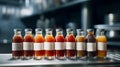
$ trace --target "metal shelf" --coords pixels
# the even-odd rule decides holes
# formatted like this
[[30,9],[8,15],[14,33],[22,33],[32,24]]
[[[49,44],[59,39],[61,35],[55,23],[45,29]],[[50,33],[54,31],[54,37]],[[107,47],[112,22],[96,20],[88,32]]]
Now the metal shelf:
[[[13,60],[11,59],[12,55],[10,54],[0,54],[0,59],[1,57],[0,61],[1,59],[0,64],[0,66],[31,66],[35,65],[33,66],[38,65],[74,65],[72,64],[77,65],[90,65],[94,64],[92,65],[98,64],[103,65],[101,64],[105,65],[106,63],[106,65],[113,64],[120,64],[120,60],[118,58],[118,60],[113,58],[113,57],[112,58],[114,59],[111,59],[111,57],[110,53],[106,59],[101,59],[103,60],[99,59],[89,60],[85,59],[81,60],[67,60],[69,59],[63,60],[56,60],[58,59],[50,60],[44,60],[46,59],[38,60],[31,59],[29,60],[20,60],[22,59],[17,60]],[[111,55],[113,56],[113,55],[115,54]]]
[[114,25],[107,25],[103,24],[105,25],[95,25],[94,28],[99,29],[112,30],[120,30],[120,24]]

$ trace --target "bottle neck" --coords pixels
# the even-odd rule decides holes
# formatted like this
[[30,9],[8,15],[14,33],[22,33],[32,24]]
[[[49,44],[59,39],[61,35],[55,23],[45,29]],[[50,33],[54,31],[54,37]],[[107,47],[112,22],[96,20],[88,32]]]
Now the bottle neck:
[[88,32],[88,35],[94,35],[94,32]]
[[67,32],[67,36],[73,34],[73,32]]
[[21,35],[21,32],[15,32],[14,36],[15,35],[16,36]]
[[80,32],[77,32],[77,36],[84,36],[84,34]]
[[46,35],[52,35],[52,32],[46,32]]
[[63,33],[61,32],[57,32],[56,35],[63,35]]

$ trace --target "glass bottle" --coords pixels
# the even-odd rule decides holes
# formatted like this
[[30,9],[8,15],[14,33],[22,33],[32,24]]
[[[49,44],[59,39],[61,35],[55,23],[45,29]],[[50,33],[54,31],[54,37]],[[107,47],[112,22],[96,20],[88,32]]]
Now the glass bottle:
[[69,29],[69,28],[65,31],[67,31],[67,34],[65,39],[66,45],[66,57],[69,59],[76,59],[76,55],[75,42],[75,38],[73,33],[73,29]]
[[55,39],[52,34],[52,29],[51,28],[47,28],[46,31],[45,40],[44,45],[45,55],[45,59],[51,60],[55,58],[55,47],[54,42],[55,44]]
[[86,44],[87,48],[86,46],[87,56],[87,57],[92,59],[92,58],[96,57],[97,54],[96,49],[96,39],[94,35],[94,30],[92,29],[87,29]]
[[63,34],[63,30],[61,29],[56,29],[56,34],[55,41],[56,39],[55,46],[56,58],[59,59],[63,60],[64,58],[65,60],[65,45],[64,41],[65,41]]
[[107,54],[107,43],[106,45],[107,39],[104,33],[106,31],[103,29],[99,29],[98,28],[97,33],[98,31],[96,39],[97,41],[97,57],[101,58],[105,58]]
[[84,31],[80,29],[75,30],[77,31],[76,42],[76,46],[77,54],[77,58],[82,58],[86,56],[86,49],[85,51],[86,47],[84,34]]
[[36,34],[34,38],[34,59],[38,59],[36,60],[41,59],[44,57],[44,38],[42,34],[42,29],[40,28],[36,28],[35,30]]
[[14,29],[14,35],[12,39],[12,55],[13,59],[18,59],[22,57],[23,55],[23,38],[21,34],[21,29]]
[[32,29],[25,29],[25,33],[23,45],[24,55],[24,59],[29,59],[33,58],[33,52],[34,54],[33,50],[33,46],[34,40],[32,33]]

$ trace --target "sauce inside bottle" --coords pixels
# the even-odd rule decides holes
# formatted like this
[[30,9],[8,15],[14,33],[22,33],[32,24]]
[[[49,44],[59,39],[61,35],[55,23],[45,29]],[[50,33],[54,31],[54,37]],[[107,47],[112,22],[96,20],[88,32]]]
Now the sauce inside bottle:
[[66,57],[69,59],[76,59],[76,55],[75,44],[75,36],[74,38],[73,30],[71,29],[67,29],[66,32],[67,30],[67,34],[65,39],[66,45]]
[[97,33],[98,31],[96,39],[97,41],[97,57],[101,58],[105,58],[107,54],[107,43],[106,45],[107,39],[104,33],[105,32],[104,29],[99,29],[98,28]]
[[42,34],[42,29],[41,28],[37,28],[36,30],[35,28],[36,34],[34,38],[34,59],[38,59],[36,60],[41,59],[44,57],[44,38]]
[[32,29],[25,29],[25,33],[23,45],[24,55],[24,59],[31,59],[33,56],[34,51],[33,53],[33,47],[34,39],[32,33]]
[[65,40],[63,34],[63,30],[61,29],[56,29],[56,34],[55,41],[56,39],[55,45],[56,57],[58,59],[65,59],[65,46],[64,42]]
[[92,29],[87,29],[88,35],[87,33],[86,40],[87,45],[85,46],[87,46],[86,51],[87,49],[87,57],[92,59],[93,58],[97,55],[96,46],[96,39],[94,35],[94,30]]
[[79,29],[77,29],[76,44],[77,56],[77,58],[82,58],[86,56],[86,50],[85,52],[86,47],[84,34],[83,30]]
[[55,39],[52,34],[52,29],[51,28],[47,28],[46,31],[45,40],[44,45],[45,55],[45,59],[51,60],[55,58],[55,44],[54,46]]
[[22,57],[23,55],[23,39],[21,33],[21,29],[14,29],[14,35],[12,41],[12,55],[13,59],[18,59]]

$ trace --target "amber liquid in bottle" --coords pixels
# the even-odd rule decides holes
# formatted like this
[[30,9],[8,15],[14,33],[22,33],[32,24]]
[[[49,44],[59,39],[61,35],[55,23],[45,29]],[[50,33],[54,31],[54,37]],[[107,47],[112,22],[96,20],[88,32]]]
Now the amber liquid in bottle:
[[105,58],[107,54],[107,43],[106,45],[107,40],[106,36],[104,34],[104,30],[102,29],[100,29],[98,34],[100,34],[96,37],[97,43],[97,57],[100,58]]
[[56,58],[61,60],[65,59],[65,46],[64,42],[65,40],[63,34],[63,30],[61,29],[56,29],[56,34],[55,41],[56,39],[55,46]]
[[82,58],[86,56],[86,50],[85,52],[86,47],[84,34],[83,31],[84,30],[78,29],[77,30],[76,43],[76,48],[77,54],[77,58]]
[[46,29],[46,32],[44,45],[45,55],[45,59],[51,60],[55,58],[55,44],[54,46],[55,39],[52,34],[52,30],[53,29],[50,28]]
[[24,59],[29,59],[33,58],[33,53],[34,55],[33,49],[33,45],[34,39],[32,35],[32,29],[25,29],[25,33],[26,33],[24,37],[23,47],[24,53]]
[[44,56],[44,38],[42,34],[42,29],[40,28],[38,28],[34,31],[36,31],[36,34],[34,38],[34,59],[39,60],[37,59],[42,59]]
[[67,29],[67,35],[65,39],[66,45],[66,53],[65,53],[67,58],[70,59],[76,59],[76,55],[75,42],[75,38],[73,32],[73,30],[71,29]]
[[86,51],[87,49],[87,58],[93,59],[92,58],[96,57],[97,53],[96,48],[96,38],[95,38],[93,29],[88,29],[87,31],[88,33],[86,37],[86,41],[87,45],[85,46],[87,46]]
[[14,59],[18,59],[22,57],[23,55],[23,39],[21,35],[21,29],[14,29],[14,35],[12,41],[12,58]]

